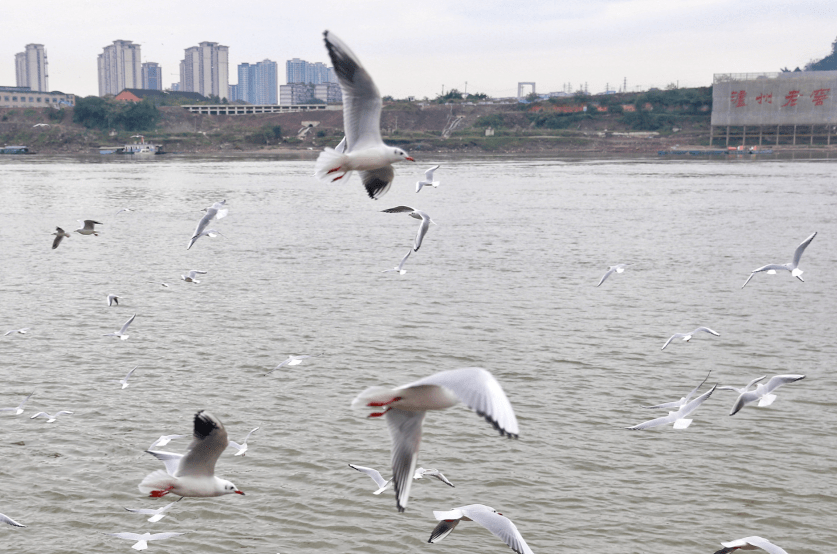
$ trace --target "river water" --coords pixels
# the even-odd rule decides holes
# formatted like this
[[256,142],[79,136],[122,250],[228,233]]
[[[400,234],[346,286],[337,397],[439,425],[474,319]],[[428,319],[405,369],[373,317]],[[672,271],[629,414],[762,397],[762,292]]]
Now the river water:
[[[23,416],[0,413],[0,511],[29,527],[0,527],[4,552],[127,552],[132,544],[101,533],[178,531],[190,534],[149,545],[157,552],[503,553],[507,546],[476,523],[465,522],[438,545],[425,543],[436,523],[431,512],[474,503],[488,504],[512,519],[534,552],[648,553],[711,553],[721,542],[751,535],[764,536],[793,554],[831,552],[837,539],[835,280],[837,217],[834,160],[453,158],[421,153],[418,165],[398,165],[394,188],[376,203],[367,198],[356,175],[349,183],[323,184],[312,179],[313,159],[180,157],[129,159],[11,157],[0,159],[0,331],[29,327],[29,334],[0,337],[0,407],[14,406],[34,390]],[[355,395],[370,385],[401,385],[438,371],[469,366],[485,367],[502,383],[520,422],[520,440],[506,440],[464,405],[428,415],[418,465],[440,469],[457,487],[426,480],[414,483],[407,513],[397,514],[392,491],[374,497],[372,480],[348,467],[349,462],[387,471],[391,447],[385,423],[348,408]],[[160,507],[170,500],[144,498],[136,485],[161,463],[143,452],[161,434],[190,433],[192,417],[205,408],[223,421],[232,440],[240,441],[255,426],[247,456],[221,455],[216,474],[235,482],[247,495],[183,500],[158,524],[122,508]],[[640,407],[679,399],[712,371],[708,383],[740,387],[760,375],[805,373],[805,380],[780,388],[774,405],[728,416],[736,393],[718,390],[696,413],[689,429],[624,430],[661,413]],[[437,223],[405,264],[406,275],[389,273],[411,246],[418,221],[379,210],[402,204],[421,208]],[[226,198],[230,216],[211,224],[226,235],[185,247],[203,208]],[[741,290],[752,268],[790,261],[797,245],[814,231],[819,233],[802,258],[804,284],[786,274],[758,274]],[[71,231],[86,217],[102,221],[100,237],[74,235],[51,251],[54,226]],[[441,186],[415,194],[413,183],[436,161]],[[668,336],[704,325],[720,333],[677,342],[660,351]],[[261,376],[292,353],[322,356]],[[41,410],[74,412],[53,423],[28,417]],[[126,342],[100,335],[117,330],[135,312]],[[634,264],[596,288],[609,264]],[[190,268],[207,271],[196,285],[179,280]],[[126,390],[113,381],[138,366]],[[164,449],[183,453],[189,439],[180,439]],[[125,296],[118,307],[106,307],[107,294]]]

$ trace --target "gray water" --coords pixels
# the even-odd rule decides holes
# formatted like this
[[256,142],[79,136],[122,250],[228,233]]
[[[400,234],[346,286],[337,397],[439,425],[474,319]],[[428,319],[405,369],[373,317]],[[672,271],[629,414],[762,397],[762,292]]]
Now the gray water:
[[[29,527],[0,527],[6,552],[126,552],[132,544],[101,533],[188,531],[187,535],[149,545],[156,552],[503,553],[508,547],[476,523],[465,522],[440,544],[428,545],[434,511],[483,502],[510,517],[535,552],[648,553],[712,553],[722,541],[760,534],[794,554],[827,553],[836,542],[835,286],[837,192],[834,161],[728,160],[588,160],[529,158],[442,158],[438,188],[415,193],[413,184],[435,160],[424,154],[420,164],[396,167],[396,184],[380,202],[367,199],[356,176],[346,185],[315,182],[312,160],[159,157],[151,160],[3,158],[0,167],[0,331],[30,326],[29,334],[0,337],[0,407],[14,406],[35,390],[23,416],[0,414],[0,511]],[[388,470],[390,441],[385,423],[348,408],[356,394],[371,385],[402,385],[440,370],[484,366],[502,383],[520,422],[520,440],[507,440],[464,405],[427,415],[418,465],[441,469],[456,488],[425,480],[414,483],[407,513],[397,514],[392,491],[374,497],[374,483],[347,463]],[[216,473],[236,483],[247,495],[183,500],[155,524],[122,508],[159,507],[171,500],[143,498],[136,484],[162,464],[143,452],[160,434],[187,433],[198,409],[211,410],[237,442],[258,424],[245,457],[224,453]],[[774,405],[727,416],[737,395],[719,390],[695,413],[690,428],[628,431],[623,428],[662,415],[640,406],[677,400],[712,370],[709,384],[741,386],[758,376],[800,372],[806,379],[779,389]],[[380,271],[397,265],[412,243],[418,221],[379,210],[403,204],[423,209],[437,222],[407,262],[405,276]],[[211,225],[226,235],[185,248],[202,208],[226,198],[231,215]],[[749,271],[764,264],[789,262],[797,245],[815,230],[819,233],[802,258],[804,284],[786,274],[758,274],[741,290]],[[75,235],[51,251],[54,226],[70,231],[85,217],[104,222],[99,237]],[[701,325],[719,331],[720,338],[704,334],[659,350],[669,336]],[[323,356],[262,376],[291,353]],[[128,341],[105,338],[136,312]],[[28,418],[39,410],[75,412],[52,423]],[[635,264],[595,288],[609,264]],[[197,285],[179,280],[190,268],[208,271]],[[126,390],[113,383],[139,365]],[[106,307],[107,294],[126,296],[119,307]],[[165,447],[183,453],[187,438]],[[127,205],[137,211],[113,215]]]

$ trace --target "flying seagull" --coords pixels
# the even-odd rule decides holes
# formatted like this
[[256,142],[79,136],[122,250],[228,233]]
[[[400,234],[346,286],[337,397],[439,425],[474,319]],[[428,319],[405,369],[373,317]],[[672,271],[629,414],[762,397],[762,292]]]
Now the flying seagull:
[[785,264],[769,264],[757,269],[753,270],[750,275],[742,286],[743,289],[757,272],[766,272],[769,274],[776,274],[776,270],[785,270],[791,272],[792,275],[801,281],[805,281],[801,278],[802,270],[798,267],[802,254],[818,233],[814,232],[797,247],[794,253],[793,261]]
[[[374,469],[362,466],[352,464],[348,464],[350,467],[367,475],[378,485],[379,489],[372,493],[376,495],[380,494],[392,486],[392,479],[384,480],[380,472]],[[421,479],[425,477],[433,477],[446,484],[454,488],[454,486],[442,473],[435,469],[425,469],[420,467],[415,470],[413,477],[414,480]]]
[[624,273],[625,269],[629,264],[618,264],[614,266],[610,266],[606,272],[602,277],[600,281],[597,286],[597,287],[601,286],[604,281],[613,273],[615,272],[619,274]]
[[725,547],[714,554],[727,554],[739,549],[744,550],[754,550],[761,549],[771,554],[788,554],[784,549],[759,536],[752,536],[720,544]]
[[706,327],[699,327],[693,331],[689,333],[676,333],[669,338],[661,349],[664,350],[674,339],[681,338],[685,341],[689,341],[695,333],[700,332],[705,332],[716,336],[720,336],[718,333]]
[[214,219],[221,219],[227,215],[229,210],[225,206],[226,200],[214,203],[212,206],[204,209],[206,213],[198,223],[187,246],[187,250],[190,249],[195,242],[202,234],[210,222]]
[[148,548],[147,541],[162,540],[185,534],[186,533],[173,532],[152,534],[148,532],[141,534],[126,532],[120,533],[104,533],[107,535],[116,537],[122,539],[133,540],[138,541],[131,547],[136,550],[144,550]]
[[120,297],[116,295],[110,294],[112,295],[108,295],[107,300],[108,306],[119,305],[118,299],[120,298],[124,298],[125,297]]
[[701,404],[711,396],[717,386],[716,384],[711,389],[695,399],[683,405],[676,411],[671,411],[668,415],[638,424],[626,429],[635,430],[642,430],[673,423],[673,429],[687,429],[693,420],[685,418],[696,410]]
[[14,415],[21,415],[24,411],[24,406],[34,393],[34,392],[28,395],[17,407],[7,408],[0,408],[0,412],[7,412],[11,411],[14,412]]
[[805,375],[776,375],[769,380],[766,384],[758,384],[755,390],[750,391],[749,388],[765,378],[765,376],[755,379],[742,389],[738,389],[730,386],[719,387],[719,390],[731,390],[740,393],[729,415],[734,415],[746,405],[759,400],[758,407],[770,406],[775,400],[777,395],[771,393],[779,387],[805,378]]
[[102,223],[92,220],[77,220],[81,223],[83,223],[83,227],[75,230],[78,233],[84,235],[93,235],[97,236],[101,231],[96,230],[94,227],[96,225],[102,225]]
[[446,511],[433,511],[433,515],[439,522],[432,532],[428,541],[430,543],[435,543],[440,541],[450,534],[461,521],[473,521],[483,526],[493,534],[501,539],[515,552],[519,554],[534,554],[516,527],[513,522],[492,508],[481,504],[473,504]]
[[181,279],[187,282],[200,283],[200,280],[197,280],[196,277],[199,274],[207,274],[207,271],[194,270],[190,270],[187,275],[181,275]]
[[346,137],[346,150],[343,154],[336,149],[325,148],[316,161],[314,176],[320,180],[333,182],[349,176],[352,171],[360,171],[360,176],[369,197],[376,200],[388,191],[394,178],[393,163],[404,160],[416,161],[402,149],[384,144],[380,132],[381,96],[371,77],[363,67],[355,54],[337,37],[332,33],[324,31],[324,41],[342,91],[344,126]]
[[52,249],[56,249],[61,242],[63,238],[69,238],[70,234],[65,232],[62,228],[56,226],[56,232],[52,234],[56,237],[53,242]]
[[52,415],[51,415],[46,412],[39,412],[34,415],[30,417],[30,419],[41,418],[47,418],[47,424],[56,421],[59,416],[64,415],[69,415],[74,413],[70,411],[60,411]]
[[385,407],[384,411],[372,413],[367,417],[378,417],[385,416],[392,441],[392,467],[398,512],[403,512],[407,506],[412,479],[415,473],[422,426],[427,410],[442,410],[463,402],[494,426],[502,434],[514,439],[518,437],[518,425],[513,409],[500,385],[489,371],[477,367],[471,367],[440,372],[406,385],[395,388],[377,386],[366,389],[352,401],[352,408],[373,407]]
[[123,390],[129,386],[128,380],[136,369],[139,367],[135,366],[132,370],[130,370],[126,376],[121,380],[114,380],[115,382],[119,382],[121,385],[121,389],[124,389]]
[[289,357],[265,374],[262,376],[266,376],[274,371],[284,366],[295,366],[301,364],[302,360],[307,359],[313,357],[319,357],[319,355],[315,356],[307,355],[289,355]]
[[411,217],[421,220],[421,223],[416,235],[413,250],[417,251],[420,247],[423,239],[428,230],[430,224],[436,224],[427,213],[408,206],[398,206],[393,208],[382,210],[383,213],[407,213]]
[[180,497],[179,499],[161,508],[155,509],[134,509],[124,508],[125,510],[130,512],[137,513],[145,515],[151,515],[152,517],[148,518],[148,521],[153,523],[161,520],[166,516],[165,512],[168,510],[178,502],[184,498]]
[[434,188],[438,187],[440,183],[439,181],[434,181],[433,178],[434,171],[438,169],[441,165],[437,165],[430,168],[425,171],[425,179],[417,181],[416,186],[416,194],[425,186],[430,186]]
[[261,428],[260,427],[256,427],[249,432],[242,443],[240,444],[231,440],[229,442],[230,445],[238,450],[235,454],[235,456],[242,456],[246,455],[248,448],[247,442],[251,434]]
[[116,331],[112,333],[106,334],[101,335],[104,336],[111,336],[118,337],[122,340],[126,340],[130,335],[125,334],[127,330],[130,325],[134,320],[137,314],[134,314],[122,327],[119,331]]
[[185,437],[189,435],[163,435],[155,441],[148,449],[149,451],[153,449],[158,446],[164,446],[168,444],[172,440],[173,440]]
[[20,329],[16,329],[7,331],[3,336],[8,336],[14,334],[25,334],[31,329],[29,328],[22,328]]
[[[215,477],[215,466],[219,457],[229,444],[227,433],[221,421],[202,409],[194,416],[194,438],[187,453],[183,456],[177,455],[178,463],[175,471],[158,470],[145,477],[138,487],[140,491],[153,497],[161,497],[170,493],[186,497],[209,497],[230,494],[244,494],[232,482]],[[150,453],[165,461],[155,451]]]
[[383,270],[382,272],[396,272],[402,275],[406,273],[406,270],[402,268],[413,250],[411,248],[400,262],[398,266],[397,266],[392,269]]

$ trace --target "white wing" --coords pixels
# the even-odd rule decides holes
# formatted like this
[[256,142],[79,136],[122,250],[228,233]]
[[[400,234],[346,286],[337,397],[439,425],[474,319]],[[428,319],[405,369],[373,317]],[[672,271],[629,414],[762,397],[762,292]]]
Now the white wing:
[[706,332],[715,336],[720,336],[720,334],[712,330],[707,327],[699,327],[693,331],[689,334],[695,335],[694,334],[701,331]]
[[778,375],[771,378],[765,386],[766,393],[770,393],[777,388],[783,385],[797,381],[802,379],[806,376],[802,375]]
[[425,411],[404,411],[392,407],[385,415],[392,442],[391,460],[393,472],[393,482],[395,489],[398,512],[403,512],[406,508],[408,501],[417,459],[421,436],[422,423],[426,415]]
[[381,95],[371,77],[362,66],[356,55],[337,37],[332,32],[324,31],[324,40],[342,91],[343,103],[344,129],[348,145],[348,151],[350,152],[380,145],[382,141],[380,133],[380,114],[382,106]]
[[214,476],[215,465],[217,460],[229,444],[227,433],[222,423],[216,418],[207,412],[202,410],[195,415],[194,422],[194,438],[186,455],[181,460],[175,477],[192,476],[199,476],[210,477]]
[[747,391],[741,394],[740,394],[732,408],[729,415],[732,416],[742,409],[745,405],[755,401],[759,399],[759,395],[754,391]]
[[12,526],[21,527],[27,527],[24,525],[19,523],[14,520],[3,514],[0,514],[0,522],[2,522]]
[[134,314],[122,327],[120,331],[120,334],[125,334],[125,333],[130,325],[134,320],[136,316],[136,314]]
[[669,338],[661,349],[662,350],[664,350],[671,342],[673,340],[676,338],[681,338],[685,336],[685,335],[680,333],[676,333]]
[[440,165],[436,165],[436,166],[430,168],[425,171],[425,176],[427,180],[432,182],[433,178],[434,171],[438,169],[439,169]]
[[751,545],[764,550],[770,554],[788,554],[785,550],[772,543],[766,539],[758,536],[752,536],[725,543],[721,542],[722,546],[729,548],[739,548]]
[[519,436],[518,424],[512,407],[502,388],[490,372],[484,369],[476,367],[471,367],[440,372],[399,388],[406,388],[424,385],[438,385],[450,390],[459,400],[475,411],[493,425],[500,433],[515,438]]
[[519,554],[534,554],[512,521],[507,518],[482,505],[472,505],[459,508],[465,515],[487,529],[493,534],[501,539],[514,551]]
[[212,207],[208,208],[206,213],[201,219],[198,223],[192,237],[191,238],[187,247],[187,250],[191,248],[195,241],[199,238],[201,234],[207,226],[216,215],[219,209]]
[[421,245],[423,238],[427,232],[431,221],[429,217],[424,212],[420,212],[422,220],[419,228],[417,232],[415,240],[414,251],[418,251]]
[[252,434],[254,432],[261,428],[259,427],[255,427],[257,428],[252,429],[247,435],[244,440],[243,443],[246,444],[249,438]]
[[166,468],[166,472],[171,476],[175,476],[180,465],[181,461],[184,456],[180,454],[170,452],[147,450],[146,452],[154,456],[163,462]]
[[602,277],[597,287],[601,285],[616,269],[612,267],[610,267]]
[[798,266],[800,260],[803,253],[807,247],[815,237],[818,234],[815,232],[810,236],[797,247],[794,253],[793,262],[794,267]]
[[364,473],[371,477],[380,488],[386,485],[388,481],[384,480],[383,476],[377,470],[367,467],[348,464],[351,468]]
[[435,469],[429,469],[431,470],[426,470],[422,473],[426,476],[433,477],[454,488],[454,486],[442,473]]

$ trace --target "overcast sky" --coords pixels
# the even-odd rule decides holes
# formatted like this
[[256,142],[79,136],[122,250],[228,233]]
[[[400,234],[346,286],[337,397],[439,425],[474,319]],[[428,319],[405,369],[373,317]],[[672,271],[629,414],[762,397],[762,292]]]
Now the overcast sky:
[[166,88],[179,80],[179,64],[185,49],[207,40],[230,47],[230,84],[237,83],[237,64],[269,59],[279,63],[279,84],[285,84],[284,62],[293,57],[329,63],[321,34],[327,28],[350,46],[373,77],[383,95],[433,97],[452,88],[498,96],[515,96],[519,81],[535,81],[538,92],[562,91],[568,82],[574,90],[586,83],[591,94],[620,87],[626,78],[628,91],[676,83],[683,87],[711,85],[713,73],[767,72],[796,67],[829,54],[837,33],[837,2],[833,0],[569,0],[542,2],[502,2],[498,0],[404,0],[218,1],[121,2],[110,0],[40,0],[36,2],[3,1],[0,41],[0,85],[15,86],[14,55],[30,43],[44,43],[48,55],[50,89],[83,96],[98,94],[97,55],[116,39],[129,40],[142,45],[142,61],[160,63]]

